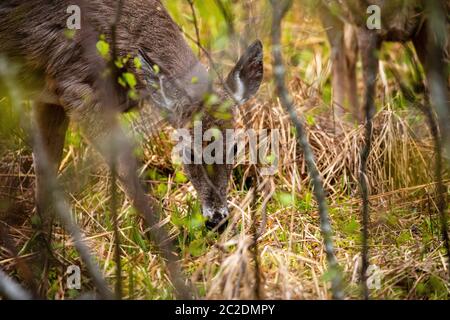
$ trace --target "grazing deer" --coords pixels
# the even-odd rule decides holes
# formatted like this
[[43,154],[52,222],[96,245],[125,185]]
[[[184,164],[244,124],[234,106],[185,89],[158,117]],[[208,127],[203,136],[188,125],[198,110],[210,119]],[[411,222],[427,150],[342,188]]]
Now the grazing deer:
[[[261,42],[257,41],[249,47],[221,86],[214,88],[206,68],[198,60],[184,38],[178,25],[173,21],[160,0],[124,0],[120,19],[116,20],[117,2],[108,0],[93,0],[80,3],[82,19],[81,29],[76,31],[73,37],[67,37],[67,8],[78,1],[27,0],[2,0],[0,4],[0,54],[6,57],[10,62],[20,66],[19,77],[31,92],[30,97],[33,101],[37,132],[41,136],[42,148],[34,151],[36,179],[36,194],[38,213],[47,210],[46,185],[41,158],[47,159],[51,173],[56,177],[61,160],[66,132],[70,120],[76,122],[87,140],[99,151],[108,162],[112,164],[111,137],[114,132],[120,132],[117,115],[139,105],[140,100],[130,98],[128,89],[121,86],[115,87],[118,98],[118,109],[106,104],[99,98],[98,87],[95,82],[105,71],[99,68],[106,60],[94,49],[100,35],[104,35],[107,43],[115,41],[118,57],[132,57],[119,71],[133,73],[136,78],[136,89],[141,100],[147,97],[151,104],[175,127],[189,126],[195,115],[202,114],[203,129],[216,128],[223,130],[234,127],[233,112],[236,105],[241,105],[257,92],[263,77],[263,55]],[[230,164],[214,164],[208,167],[203,164],[185,164],[184,169],[197,191],[208,228],[214,228],[228,216],[227,199],[227,190],[231,169]],[[147,197],[137,177],[137,163],[133,155],[132,146],[122,133],[121,143],[114,157],[119,179],[128,197],[139,212],[151,215],[157,203]],[[232,101],[234,106],[229,109],[230,119],[216,118],[213,112],[226,101]],[[213,94],[220,98],[218,102],[206,103],[204,98]],[[116,23],[116,38],[112,39],[111,26]],[[132,63],[136,57],[141,63]]]
[[[428,21],[425,13],[426,3],[421,0],[394,0],[390,1],[378,0],[371,1],[355,0],[322,0],[320,7],[320,16],[327,33],[332,50],[332,85],[334,93],[333,106],[337,118],[342,117],[346,110],[350,110],[356,120],[362,120],[356,81],[356,64],[359,50],[361,54],[364,80],[364,110],[375,110],[373,103],[375,96],[376,82],[379,61],[378,52],[385,41],[405,43],[412,41],[420,61],[423,65],[428,79],[431,77],[429,63],[432,58],[428,49]],[[370,29],[366,23],[370,15],[368,9],[370,5],[376,5],[380,9],[381,29]],[[449,113],[440,115],[442,130],[448,127]],[[442,1],[442,8],[447,11],[450,6],[450,2]],[[440,56],[443,61],[448,58]]]

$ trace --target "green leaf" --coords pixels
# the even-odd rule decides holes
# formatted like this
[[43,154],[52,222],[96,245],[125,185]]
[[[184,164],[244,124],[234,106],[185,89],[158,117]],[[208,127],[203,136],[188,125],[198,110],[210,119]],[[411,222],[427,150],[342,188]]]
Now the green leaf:
[[162,184],[159,184],[156,191],[158,195],[162,197],[163,196],[167,193],[168,188],[166,184],[164,183],[160,183]]
[[203,254],[205,247],[205,243],[204,239],[197,239],[193,241],[192,241],[189,246],[189,252],[192,256],[197,257],[201,256]]
[[71,299],[77,299],[75,298],[79,297],[80,293],[78,290],[74,289],[69,289],[68,292],[68,297]]
[[65,37],[70,40],[74,39],[74,38],[76,34],[76,30],[70,29],[65,29],[64,32]]
[[142,64],[141,60],[137,57],[136,56],[133,60],[134,65],[136,69],[140,70],[142,68]]
[[115,62],[116,67],[120,69],[124,67],[124,66],[123,62],[119,59],[118,58]]
[[106,59],[108,58],[110,49],[110,45],[104,40],[102,39],[98,41],[96,45],[97,50],[102,57]]
[[36,214],[31,217],[31,222],[33,226],[40,226],[41,224],[41,220],[39,215]]
[[128,96],[131,100],[135,100],[135,101],[139,100],[139,97],[136,91],[135,90],[131,90],[128,92]]
[[130,88],[135,88],[136,84],[137,86],[137,82],[136,78],[133,73],[127,72],[126,72],[121,75]]
[[427,288],[426,284],[422,283],[418,283],[416,287],[416,293],[420,296],[426,295],[427,293]]
[[205,101],[208,106],[211,106],[216,104],[220,101],[219,100],[218,96],[214,94],[211,94],[206,97],[206,101]]
[[266,156],[266,163],[269,164],[274,164],[276,160],[277,157],[275,153],[271,153],[270,155]]
[[306,121],[309,126],[313,126],[315,123],[315,119],[313,115],[306,115]]
[[278,192],[275,197],[281,205],[285,207],[293,205],[295,202],[295,200],[292,194],[290,193],[282,192]]
[[397,244],[397,245],[401,245],[405,244],[411,240],[413,240],[412,239],[411,235],[409,231],[405,231],[401,232],[399,236],[398,236],[396,240]]
[[187,219],[186,217],[182,217],[175,211],[171,216],[171,220],[174,225],[179,227],[184,226],[186,226],[188,224]]
[[321,280],[325,282],[329,282],[331,281],[340,275],[340,270],[336,268],[333,268],[329,269],[322,275]]
[[204,224],[206,219],[203,216],[200,211],[196,211],[196,212],[192,214],[189,220],[189,228],[194,231],[199,229],[203,227]]
[[119,77],[121,78],[118,78],[118,82],[122,87],[126,88],[127,86],[127,85],[123,78]]
[[351,217],[349,221],[343,224],[342,228],[343,228],[344,233],[348,235],[354,235],[359,233],[359,223],[355,217]]
[[188,179],[182,171],[177,171],[175,175],[174,181],[177,183],[181,183],[179,184],[185,183],[189,180]]
[[135,243],[144,251],[148,251],[147,245],[145,240],[143,238],[141,234],[137,228],[133,228],[132,235],[132,237]]
[[224,121],[232,119],[233,116],[232,116],[231,112],[215,112],[213,115],[213,117],[220,120],[224,120]]

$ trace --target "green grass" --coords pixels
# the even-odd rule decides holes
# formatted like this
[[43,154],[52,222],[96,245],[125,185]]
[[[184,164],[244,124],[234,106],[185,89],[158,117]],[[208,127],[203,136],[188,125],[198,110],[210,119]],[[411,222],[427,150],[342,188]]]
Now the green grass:
[[[408,105],[388,71],[387,84],[379,84],[379,92],[388,92],[384,101],[377,99],[381,111],[376,120],[375,146],[369,166],[369,177],[372,188],[370,238],[370,264],[379,268],[382,274],[381,287],[372,289],[371,294],[374,299],[449,299],[450,291],[444,268],[431,167],[433,157],[431,141],[422,116]],[[150,144],[147,138],[152,132],[134,133],[138,146],[136,153],[142,161],[141,177],[164,208],[165,227],[170,231],[187,277],[191,278],[201,298],[253,298],[254,263],[249,244],[252,224],[261,222],[261,207],[266,193],[257,194],[255,199],[248,198],[252,185],[247,165],[236,166],[229,196],[234,214],[229,229],[222,236],[206,231],[194,189],[180,168],[170,163],[170,128],[159,127]],[[337,138],[330,132],[331,122],[330,110],[331,92],[328,48],[325,35],[316,21],[304,22],[304,10],[294,10],[287,19],[284,43],[290,74],[290,87],[300,112],[305,112],[311,140],[317,154],[319,170],[324,171],[336,251],[343,275],[347,299],[357,299],[361,297],[358,281],[361,245],[360,204],[356,180],[358,163],[353,156],[359,154],[363,129],[356,126]],[[267,206],[267,226],[258,246],[263,297],[278,299],[330,299],[327,281],[331,276],[327,271],[318,213],[300,150],[295,149],[295,135],[272,92],[269,44],[264,21],[258,21],[266,48],[266,78],[259,97],[253,103],[264,119],[257,118],[251,125],[268,124],[284,129],[283,148],[279,173],[270,179],[276,189]],[[76,128],[68,131],[60,179],[72,206],[74,217],[83,231],[104,275],[113,288],[115,281],[115,262],[113,256],[114,235],[110,209],[109,174],[99,156],[86,145]],[[167,268],[151,241],[147,227],[120,192],[118,206],[124,299],[174,299],[174,292],[166,274]],[[19,124],[27,117],[13,112],[9,102],[1,93],[0,101],[0,175],[7,169],[16,180],[23,175],[20,158],[30,158],[31,153]],[[33,188],[32,182],[19,180],[15,199],[30,204],[21,213],[24,219],[9,230],[22,257],[35,253],[33,225],[39,225],[33,209],[33,195],[24,191]],[[196,2],[205,46],[211,46],[215,58],[229,45],[224,21],[212,0]],[[83,293],[92,290],[93,286],[68,234],[57,224],[52,247],[55,255],[66,265],[74,264],[82,266]],[[65,289],[65,267],[57,267],[50,270],[48,299],[77,298],[82,292]],[[385,47],[388,56],[382,56],[386,64],[393,60],[406,79],[414,79],[410,56],[404,55],[396,44]],[[166,1],[173,16],[191,36],[195,34],[187,7],[173,1]],[[0,266],[16,276],[15,266],[5,251],[0,250]],[[123,126],[133,129],[139,115],[134,113],[123,118]],[[12,206],[0,197],[0,219],[7,209]],[[242,31],[244,24],[236,8],[237,29]],[[220,61],[231,66],[230,58]],[[4,194],[4,185],[0,184],[0,195]],[[243,119],[239,118],[238,125],[243,127]]]

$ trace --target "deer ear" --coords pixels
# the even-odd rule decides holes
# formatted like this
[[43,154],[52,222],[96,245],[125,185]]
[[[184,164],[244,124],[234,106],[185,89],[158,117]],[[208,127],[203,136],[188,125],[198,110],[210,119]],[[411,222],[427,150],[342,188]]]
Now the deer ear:
[[228,75],[226,83],[234,98],[239,104],[242,104],[252,97],[258,90],[263,78],[263,44],[258,40],[247,49],[229,75]]
[[174,106],[176,101],[174,87],[168,79],[168,77],[158,64],[149,57],[143,50],[139,50],[139,58],[141,62],[142,66],[142,70],[147,84],[147,89],[150,95],[151,100],[153,101],[156,106],[164,111],[171,111]]

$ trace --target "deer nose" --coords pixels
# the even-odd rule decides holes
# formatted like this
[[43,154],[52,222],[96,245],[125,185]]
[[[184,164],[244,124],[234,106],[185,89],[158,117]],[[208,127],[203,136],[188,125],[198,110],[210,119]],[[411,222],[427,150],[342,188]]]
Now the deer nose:
[[208,214],[208,219],[205,224],[206,228],[209,230],[216,230],[220,233],[222,233],[226,228],[228,224],[228,218],[227,220],[228,214],[228,210],[214,210],[212,214]]

